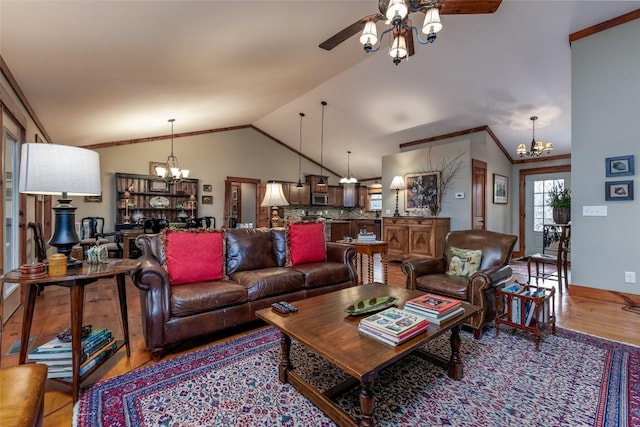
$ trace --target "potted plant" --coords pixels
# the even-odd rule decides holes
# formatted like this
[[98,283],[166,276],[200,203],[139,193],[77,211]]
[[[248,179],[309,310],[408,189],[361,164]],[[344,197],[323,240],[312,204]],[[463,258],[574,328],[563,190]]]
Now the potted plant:
[[570,189],[564,187],[564,185],[555,185],[549,194],[548,203],[553,209],[553,219],[556,224],[569,224],[571,217],[571,193]]

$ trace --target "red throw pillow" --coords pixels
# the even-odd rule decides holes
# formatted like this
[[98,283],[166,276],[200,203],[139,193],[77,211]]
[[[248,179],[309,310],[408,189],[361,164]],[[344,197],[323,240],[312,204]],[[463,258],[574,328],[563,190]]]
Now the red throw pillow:
[[296,224],[289,224],[287,227],[287,245],[288,265],[296,265],[313,262],[320,262],[326,260],[326,249],[324,227],[324,223],[300,223]]
[[224,243],[223,232],[215,230],[195,230],[173,231],[166,231],[165,240],[165,254],[166,268],[170,278],[170,285],[177,285],[197,282],[224,279]]

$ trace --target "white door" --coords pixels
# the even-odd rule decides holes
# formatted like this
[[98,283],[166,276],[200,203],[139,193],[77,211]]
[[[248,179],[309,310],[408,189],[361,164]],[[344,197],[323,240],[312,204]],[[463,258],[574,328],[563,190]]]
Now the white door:
[[[3,135],[3,142],[4,162],[3,166],[4,176],[3,196],[4,228],[3,268],[5,273],[19,267],[19,195],[18,190],[19,158],[19,145],[16,137],[5,128]],[[18,284],[6,283],[3,287],[3,322],[6,322],[11,315],[18,307],[20,303],[20,290]]]
[[570,172],[560,172],[562,173],[545,174],[527,175],[525,179],[525,254],[543,253],[543,224],[553,224],[553,220],[551,207],[547,205],[548,193],[555,185],[562,185],[566,188],[571,188],[571,181]]

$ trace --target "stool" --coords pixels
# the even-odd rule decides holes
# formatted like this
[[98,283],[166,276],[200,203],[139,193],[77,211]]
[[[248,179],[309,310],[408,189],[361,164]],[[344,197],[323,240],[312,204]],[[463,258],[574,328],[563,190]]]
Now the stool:
[[48,367],[44,364],[25,364],[0,369],[0,427],[27,427],[42,426],[44,402],[44,393]]

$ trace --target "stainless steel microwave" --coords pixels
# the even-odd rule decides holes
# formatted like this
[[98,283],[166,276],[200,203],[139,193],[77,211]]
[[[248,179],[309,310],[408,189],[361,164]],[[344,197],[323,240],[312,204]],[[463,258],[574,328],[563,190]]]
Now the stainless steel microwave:
[[324,206],[328,205],[328,197],[327,193],[312,193],[311,198],[311,205],[316,206]]

